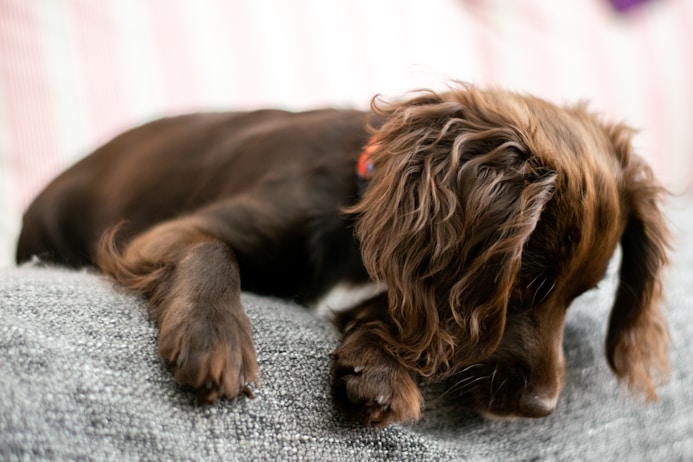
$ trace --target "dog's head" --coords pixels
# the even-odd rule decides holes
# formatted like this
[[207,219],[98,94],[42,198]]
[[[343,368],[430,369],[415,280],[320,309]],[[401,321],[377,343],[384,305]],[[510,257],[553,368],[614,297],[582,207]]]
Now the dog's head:
[[426,376],[452,375],[481,411],[495,416],[543,416],[552,412],[563,384],[564,360],[562,345],[564,318],[571,301],[599,283],[618,244],[622,247],[620,282],[613,307],[606,340],[607,360],[619,378],[651,400],[656,397],[654,386],[668,371],[666,323],[660,311],[661,271],[666,262],[667,230],[658,204],[663,191],[656,183],[649,168],[631,151],[631,132],[626,126],[603,124],[582,106],[560,108],[540,99],[497,90],[481,90],[465,86],[445,93],[421,92],[402,102],[384,103],[374,100],[373,111],[383,121],[377,130],[378,145],[372,154],[375,174],[361,202],[351,210],[358,214],[357,226],[364,262],[372,277],[387,284],[391,315],[394,320],[391,353]]

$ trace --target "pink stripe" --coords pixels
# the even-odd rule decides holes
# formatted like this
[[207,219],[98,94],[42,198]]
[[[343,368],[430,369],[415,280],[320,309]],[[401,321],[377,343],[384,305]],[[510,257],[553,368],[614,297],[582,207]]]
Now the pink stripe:
[[[675,134],[678,136],[686,136],[685,152],[675,153],[675,159],[684,159],[688,162],[687,167],[688,172],[681,172],[684,187],[689,194],[693,194],[693,162],[690,161],[693,156],[693,133],[690,128],[693,128],[693,91],[690,87],[687,94],[690,99],[687,103],[688,112],[686,121],[689,129],[685,134]],[[693,2],[682,0],[672,2],[672,8],[675,10],[674,15],[678,18],[679,22],[677,26],[684,41],[684,46],[681,48],[690,54],[693,49],[693,29],[691,26],[693,23]],[[690,55],[681,57],[685,67],[683,70],[686,82],[693,82],[693,57]]]
[[220,57],[220,59],[228,59],[233,61],[235,65],[233,72],[235,73],[233,81],[237,82],[239,88],[234,89],[232,94],[236,95],[236,101],[229,102],[233,109],[248,109],[255,108],[257,101],[263,93],[263,81],[257,76],[257,70],[262,68],[259,60],[264,58],[253,53],[254,47],[253,32],[249,26],[249,19],[248,2],[231,1],[222,1],[219,10],[228,26],[224,30],[230,56]]
[[75,0],[68,3],[75,28],[77,51],[81,56],[81,69],[85,85],[84,93],[86,97],[88,112],[88,119],[91,123],[88,138],[93,145],[101,144],[109,140],[121,130],[128,119],[127,95],[121,74],[120,61],[115,41],[118,31],[113,21],[113,15],[106,2],[87,0]]
[[[167,110],[171,112],[186,112],[198,109],[200,100],[198,79],[195,71],[194,62],[191,58],[190,42],[186,34],[187,30],[176,2],[172,2],[168,0],[149,0],[148,4],[154,39],[157,48],[163,80],[162,82]],[[220,56],[219,59],[228,59],[228,57]]]
[[477,43],[480,50],[479,56],[480,74],[483,85],[491,84],[495,83],[502,84],[496,50],[494,43],[494,36],[497,36],[493,19],[494,11],[490,11],[491,2],[484,2],[480,0],[473,0],[466,2],[466,6],[474,23],[474,31],[472,40]]
[[[589,95],[590,99],[600,101],[600,110],[609,111],[608,117],[621,117],[625,115],[613,113],[618,107],[615,96],[618,92],[616,88],[616,80],[621,74],[615,70],[608,56],[613,47],[606,46],[604,42],[609,36],[608,26],[616,26],[608,20],[613,19],[613,13],[605,2],[584,2],[579,5],[584,8],[584,14],[581,20],[579,33],[581,38],[587,45],[585,52],[589,57],[591,66],[584,71],[594,74],[591,83],[594,87],[595,95]],[[609,78],[605,78],[604,73],[609,74]]]
[[60,167],[60,161],[57,155],[57,139],[50,109],[51,97],[40,38],[41,31],[35,13],[35,8],[40,7],[37,3],[20,0],[5,0],[0,5],[0,64],[2,71],[4,88],[0,89],[5,97],[10,139],[8,145],[12,171],[18,193],[18,205],[22,211],[40,190],[55,174]]
[[646,96],[649,126],[644,127],[650,134],[659,152],[648,152],[644,153],[655,172],[662,179],[671,178],[674,173],[671,163],[672,155],[672,148],[668,134],[669,118],[670,114],[664,104],[664,98],[661,91],[663,80],[660,76],[659,62],[656,58],[658,51],[654,46],[652,38],[655,32],[652,27],[650,12],[648,8],[637,8],[630,13],[633,29],[634,46],[641,51],[642,59],[639,60],[642,68],[632,70],[640,73],[644,88],[647,92]]
[[[688,53],[693,53],[693,26],[693,2],[684,0],[671,1],[671,6],[674,11],[673,15],[678,18],[679,22],[677,26],[679,33],[683,38],[684,43],[683,50]],[[689,54],[686,56],[682,56],[682,61],[686,67],[684,71],[688,82],[693,81],[693,54]],[[691,97],[689,108],[693,108],[693,93],[689,90],[688,96]],[[693,136],[689,131],[689,136]]]
[[[369,39],[371,24],[366,16],[371,14],[370,9],[375,2],[370,4],[351,1],[337,3],[340,7],[341,21],[349,26],[349,30],[353,35],[342,40],[347,41],[352,50],[347,56],[351,61],[343,64],[349,74],[351,97],[357,96],[358,100],[353,100],[349,103],[365,109],[369,108],[370,100],[375,92],[386,91],[381,82],[377,82],[378,66],[377,60],[379,53]],[[305,46],[319,49],[323,53],[331,53],[324,44],[318,45],[319,41],[318,28],[313,24],[321,19],[304,14],[302,38],[307,42]],[[324,65],[319,67],[322,73],[315,72],[311,68],[311,62],[307,61],[304,68],[319,89],[322,100],[319,104],[334,104],[334,101],[330,101],[330,89],[323,83],[318,83],[317,81],[329,79],[331,74]],[[374,91],[367,88],[369,80],[372,85],[381,87]],[[391,17],[390,22],[404,26],[403,22]],[[401,43],[402,49],[407,49],[406,43]],[[309,31],[311,35],[304,32]],[[402,5],[403,9],[407,5]]]
[[[532,61],[526,65],[534,71],[533,79],[540,83],[541,95],[556,102],[561,101],[562,95],[559,74],[556,68],[559,59],[551,54],[553,49],[547,46],[545,42],[539,40],[538,37],[545,37],[549,40],[555,40],[559,32],[549,27],[550,22],[545,17],[545,4],[541,2],[528,2],[522,9],[526,19],[522,22],[531,29],[531,43],[520,44],[525,47],[526,58]],[[512,36],[506,42],[513,43]]]

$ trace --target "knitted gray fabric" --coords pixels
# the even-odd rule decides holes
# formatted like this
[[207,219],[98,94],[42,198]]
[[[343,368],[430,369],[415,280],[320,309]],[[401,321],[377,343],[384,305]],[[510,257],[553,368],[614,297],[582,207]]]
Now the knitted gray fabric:
[[346,424],[331,403],[329,354],[338,344],[338,335],[328,321],[316,318],[301,307],[245,293],[242,300],[252,320],[261,375],[254,400],[243,398],[210,406],[197,406],[193,392],[177,385],[157,355],[156,330],[147,318],[142,300],[113,290],[109,283],[94,274],[30,266],[0,270],[0,460],[36,460],[320,460],[348,461],[389,460],[667,460],[691,460],[693,453],[693,363],[691,356],[693,325],[693,220],[688,203],[671,212],[678,241],[666,286],[671,327],[673,372],[671,382],[660,389],[661,401],[647,406],[627,396],[617,385],[604,360],[603,345],[606,322],[614,288],[613,270],[599,288],[578,299],[569,312],[565,333],[566,385],[555,413],[544,419],[507,422],[489,422],[472,413],[458,398],[432,385],[424,388],[428,406],[418,424],[394,425],[379,431]]

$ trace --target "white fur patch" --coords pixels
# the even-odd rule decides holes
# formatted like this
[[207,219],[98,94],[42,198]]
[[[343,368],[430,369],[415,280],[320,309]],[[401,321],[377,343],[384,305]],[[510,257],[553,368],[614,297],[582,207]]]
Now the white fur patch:
[[334,313],[344,311],[367,299],[385,291],[386,287],[382,284],[378,284],[370,282],[359,285],[354,285],[346,283],[340,283],[335,286],[323,297],[310,307],[312,311],[321,317],[328,318]]

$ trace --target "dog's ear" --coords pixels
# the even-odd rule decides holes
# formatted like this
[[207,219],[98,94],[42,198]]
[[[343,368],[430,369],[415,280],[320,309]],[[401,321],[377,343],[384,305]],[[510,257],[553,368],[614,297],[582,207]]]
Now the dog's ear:
[[[441,277],[452,276],[448,302],[455,324],[451,330],[456,331],[456,359],[468,363],[479,361],[491,354],[500,342],[504,332],[507,308],[512,290],[520,269],[525,245],[536,228],[545,207],[554,194],[557,177],[553,170],[533,166],[533,159],[511,147],[501,145],[498,149],[469,160],[458,174],[461,217],[460,239],[451,250],[460,260],[441,272]],[[435,284],[444,294],[448,289],[447,284]]]
[[643,393],[649,401],[656,399],[655,385],[667,378],[669,371],[668,349],[669,343],[667,324],[661,308],[662,296],[662,273],[667,261],[667,252],[669,237],[667,226],[661,210],[661,201],[666,191],[657,184],[651,169],[642,160],[630,152],[630,132],[627,127],[617,126],[611,129],[610,134],[624,167],[624,191],[627,220],[625,229],[621,239],[622,259],[620,269],[620,278],[615,301],[611,314],[606,342],[607,358],[616,375],[626,383],[631,390]]
[[386,343],[397,350],[391,353],[407,363],[420,365],[418,372],[426,376],[444,368],[454,356],[456,361],[475,362],[487,356],[498,346],[504,331],[508,300],[521,263],[523,248],[538,223],[543,208],[553,195],[556,179],[554,171],[539,165],[523,144],[521,134],[507,121],[499,121],[491,110],[481,113],[479,106],[443,99],[432,93],[426,93],[409,101],[380,108],[378,113],[385,121],[378,134],[379,143],[373,155],[375,174],[362,200],[348,211],[357,215],[356,232],[360,241],[364,264],[373,278],[387,284],[393,334]]

